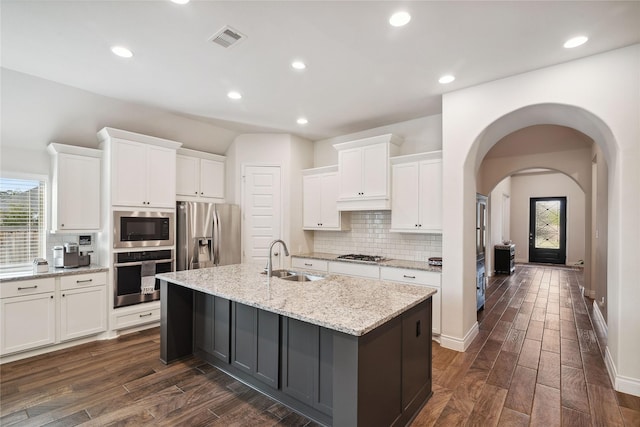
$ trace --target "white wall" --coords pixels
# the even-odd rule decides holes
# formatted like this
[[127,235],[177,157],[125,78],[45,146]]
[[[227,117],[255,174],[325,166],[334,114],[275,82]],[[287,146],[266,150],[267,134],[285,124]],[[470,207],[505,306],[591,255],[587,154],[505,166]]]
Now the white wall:
[[567,219],[566,236],[567,242],[566,265],[576,265],[580,260],[585,261],[585,212],[587,208],[585,204],[585,195],[581,188],[571,179],[564,174],[556,173],[525,173],[512,176],[511,181],[511,239],[516,245],[516,262],[528,262],[529,256],[529,212],[530,206],[529,199],[535,197],[567,197],[566,211]]
[[474,240],[476,173],[487,151],[501,138],[518,129],[537,124],[556,124],[574,128],[588,135],[601,147],[609,168],[608,269],[607,275],[609,308],[608,325],[607,365],[617,390],[640,395],[640,364],[636,362],[640,349],[640,311],[636,308],[640,297],[639,281],[640,265],[637,261],[637,243],[640,239],[640,143],[640,95],[640,44],[515,76],[443,95],[443,155],[444,193],[443,256],[448,262],[443,269],[442,288],[442,343],[450,347],[465,348],[477,333],[474,290],[469,284],[475,280],[474,255]]
[[6,147],[10,147],[16,150],[43,152],[50,142],[55,142],[92,148],[98,148],[97,131],[107,126],[143,134],[182,142],[184,147],[222,155],[236,136],[237,132],[207,123],[169,112],[142,105],[114,99],[0,67],[0,82],[2,90],[1,105],[2,119],[0,138],[3,154]]
[[399,155],[412,154],[424,152],[442,150],[442,115],[433,115],[402,122],[392,124],[355,133],[343,135],[336,137],[314,142],[314,167],[318,167],[334,165],[338,164],[338,156],[337,151],[333,148],[333,144],[341,143],[368,137],[391,133],[401,137],[403,139],[403,143],[400,147]]

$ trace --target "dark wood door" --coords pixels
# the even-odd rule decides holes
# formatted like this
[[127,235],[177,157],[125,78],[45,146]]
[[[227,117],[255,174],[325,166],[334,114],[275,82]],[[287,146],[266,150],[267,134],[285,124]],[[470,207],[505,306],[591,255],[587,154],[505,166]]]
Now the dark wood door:
[[529,244],[529,262],[559,264],[566,264],[566,197],[547,197],[543,198],[530,198],[530,221]]

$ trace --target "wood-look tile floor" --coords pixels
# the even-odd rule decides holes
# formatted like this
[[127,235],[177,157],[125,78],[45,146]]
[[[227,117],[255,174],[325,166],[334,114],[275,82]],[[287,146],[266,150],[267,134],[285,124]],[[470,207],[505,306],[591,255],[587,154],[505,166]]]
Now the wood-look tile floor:
[[[640,426],[640,398],[614,392],[604,366],[598,341],[604,339],[598,328],[592,327],[588,307],[579,292],[581,270],[518,265],[515,275],[494,277],[489,283],[485,310],[480,313],[480,333],[466,353],[458,353],[433,344],[433,395],[411,426],[505,425],[584,426]],[[38,426],[45,425],[72,426],[142,425],[191,426],[314,426],[318,425],[259,393],[194,357],[166,366],[159,361],[159,329],[155,328],[107,341],[94,342],[0,366],[0,425]]]

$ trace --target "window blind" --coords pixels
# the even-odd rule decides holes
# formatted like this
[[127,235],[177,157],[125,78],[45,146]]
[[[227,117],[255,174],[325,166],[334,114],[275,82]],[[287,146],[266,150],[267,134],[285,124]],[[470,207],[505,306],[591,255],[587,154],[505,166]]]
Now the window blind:
[[45,234],[45,220],[46,216],[45,207],[46,181],[37,179],[17,179],[0,177],[0,269],[4,270],[29,266],[35,258],[44,256]]

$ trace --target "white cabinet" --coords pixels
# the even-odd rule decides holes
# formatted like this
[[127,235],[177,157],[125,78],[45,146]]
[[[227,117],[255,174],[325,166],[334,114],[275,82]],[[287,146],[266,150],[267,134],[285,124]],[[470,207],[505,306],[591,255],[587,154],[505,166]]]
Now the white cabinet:
[[376,279],[379,279],[379,272],[380,268],[378,265],[349,262],[329,262],[329,273]]
[[159,322],[161,314],[160,301],[154,301],[152,302],[121,308],[113,311],[111,315],[111,329],[118,330],[140,326],[151,323]]
[[54,143],[48,145],[48,150],[52,157],[52,196],[51,227],[52,232],[76,232],[99,231],[100,227],[101,179],[101,151],[82,147],[77,147]]
[[391,134],[378,136],[334,145],[338,153],[339,187],[337,207],[341,210],[390,210],[390,171],[389,158],[397,152],[401,139]]
[[146,144],[128,141],[114,141],[112,147],[112,205],[123,206],[164,207],[170,208],[175,206],[175,150]]
[[184,149],[179,149],[176,158],[176,194],[178,199],[183,200],[194,200],[201,199],[209,201],[224,201],[225,173],[225,157],[207,153]]
[[292,265],[292,269],[298,268],[302,269],[319,271],[320,272],[328,272],[328,261],[324,260],[305,258],[292,257],[291,260]]
[[94,273],[90,274],[66,276],[60,278],[60,341],[66,341],[92,335],[106,331],[107,325],[106,273]]
[[441,274],[436,272],[390,267],[380,267],[380,280],[409,283],[436,288],[438,292],[432,296],[432,332],[439,335],[441,332]]
[[442,160],[441,151],[436,152],[398,157],[391,159],[392,167],[392,197],[391,232],[420,233],[442,233]]
[[349,229],[349,219],[346,215],[343,219],[343,214],[337,209],[338,186],[338,174],[336,165],[331,167],[311,169],[303,171],[303,229],[308,230],[344,230]]
[[0,287],[0,354],[4,355],[53,344],[55,340],[55,301],[54,297],[55,283],[54,278],[48,279],[28,280],[3,283]]

